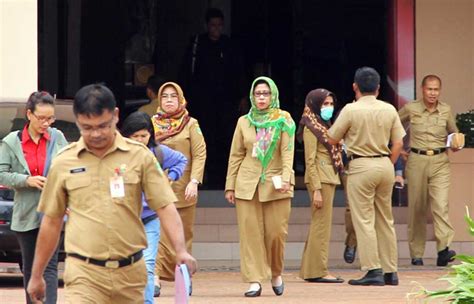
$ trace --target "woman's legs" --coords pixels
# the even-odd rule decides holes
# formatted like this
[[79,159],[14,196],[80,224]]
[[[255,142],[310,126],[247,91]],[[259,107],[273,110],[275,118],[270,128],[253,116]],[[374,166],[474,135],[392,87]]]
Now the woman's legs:
[[150,304],[154,303],[154,275],[155,265],[158,249],[158,244],[160,236],[160,224],[158,218],[152,220],[145,224],[145,229],[147,240],[148,246],[143,252],[145,260],[147,272],[147,276],[148,280],[145,289],[145,304]]

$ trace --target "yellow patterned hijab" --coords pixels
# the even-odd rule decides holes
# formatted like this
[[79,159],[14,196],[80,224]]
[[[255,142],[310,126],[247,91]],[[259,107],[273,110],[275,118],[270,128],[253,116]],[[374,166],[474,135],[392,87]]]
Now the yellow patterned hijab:
[[[152,118],[155,134],[155,139],[158,143],[181,132],[189,121],[190,117],[186,108],[187,103],[184,97],[183,91],[179,85],[173,82],[167,82],[160,87],[157,98],[158,98],[158,105],[157,112]],[[161,107],[162,92],[165,88],[171,86],[177,91],[178,97],[178,106],[177,110],[173,113],[166,113]]]

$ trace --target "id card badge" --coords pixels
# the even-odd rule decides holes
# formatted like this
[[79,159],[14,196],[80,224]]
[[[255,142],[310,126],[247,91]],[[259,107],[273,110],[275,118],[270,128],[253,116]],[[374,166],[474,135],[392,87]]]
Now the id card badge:
[[257,157],[257,147],[258,143],[254,143],[253,146],[252,153],[252,157],[255,158]]
[[110,189],[111,197],[114,198],[121,198],[125,197],[124,182],[123,177],[121,176],[115,176],[110,178]]

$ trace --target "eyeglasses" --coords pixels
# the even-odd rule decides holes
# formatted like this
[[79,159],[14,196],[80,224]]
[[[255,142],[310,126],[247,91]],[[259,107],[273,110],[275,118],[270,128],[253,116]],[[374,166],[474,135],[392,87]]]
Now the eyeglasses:
[[110,130],[113,124],[114,118],[114,116],[110,121],[103,123],[96,127],[88,125],[82,126],[79,122],[75,122],[78,127],[81,133],[87,135],[91,134],[95,131],[96,131],[102,134]]
[[55,116],[46,117],[40,116],[38,116],[32,112],[31,113],[36,119],[42,123],[48,122],[47,123],[51,124],[55,122],[56,118]]
[[166,99],[170,98],[171,99],[176,99],[178,98],[178,94],[162,94],[161,97],[162,99]]
[[256,97],[264,96],[265,97],[269,97],[271,94],[271,92],[269,91],[256,91],[252,94]]

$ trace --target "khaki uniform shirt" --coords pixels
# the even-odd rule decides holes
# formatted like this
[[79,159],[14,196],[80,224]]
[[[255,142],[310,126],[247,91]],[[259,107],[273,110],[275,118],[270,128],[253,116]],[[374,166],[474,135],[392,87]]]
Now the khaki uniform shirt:
[[429,112],[421,99],[407,104],[399,110],[399,115],[402,123],[410,123],[410,147],[411,147],[423,150],[440,148],[445,147],[448,134],[458,132],[458,129],[449,105],[439,101],[436,108],[433,112]]
[[328,150],[309,129],[305,127],[303,135],[304,146],[305,164],[306,167],[305,172],[304,181],[310,191],[321,189],[321,183],[336,185],[340,184],[339,174],[335,170]]
[[372,95],[360,97],[356,102],[348,104],[344,107],[334,124],[328,131],[328,136],[337,141],[344,139],[347,150],[348,156],[354,155],[365,156],[390,155],[390,150],[387,144],[392,140],[401,140],[406,134],[395,109],[392,105],[377,99]]
[[[266,169],[264,184],[260,180],[263,169],[260,160],[252,156],[253,146],[256,141],[256,129],[244,115],[238,120],[232,143],[229,159],[225,190],[234,190],[236,198],[244,200],[252,200],[257,189],[258,191],[259,201],[263,202],[276,200],[293,197],[294,175],[293,167],[294,151],[294,137],[291,139],[287,132],[282,132],[281,136],[274,151],[273,157]],[[283,182],[289,182],[292,188],[286,193],[277,192],[273,186],[272,177],[277,175],[281,176]]]
[[[65,249],[67,253],[74,253],[101,260],[125,258],[147,247],[145,232],[140,217],[142,210],[142,192],[144,192],[148,204],[152,209],[156,210],[176,201],[176,197],[173,193],[168,181],[152,153],[143,145],[134,141],[124,138],[117,132],[113,145],[101,159],[88,151],[82,138],[63,149],[54,160],[48,175],[48,179],[40,199],[38,210],[48,216],[57,218],[64,215],[66,208],[70,209],[65,231]],[[110,180],[120,168],[124,170],[119,174],[123,177],[125,196],[121,198],[111,198]]]
[[197,120],[192,117],[181,132],[162,141],[161,143],[171,148],[184,154],[188,161],[187,165],[181,178],[177,181],[172,183],[172,187],[178,198],[176,205],[177,208],[182,208],[197,204],[197,197],[189,201],[186,201],[184,196],[186,187],[191,179],[195,179],[201,183],[202,183],[206,158],[206,144]]
[[142,106],[137,110],[140,112],[146,113],[147,114],[151,117],[157,113],[158,104],[158,99],[154,99],[148,104]]

